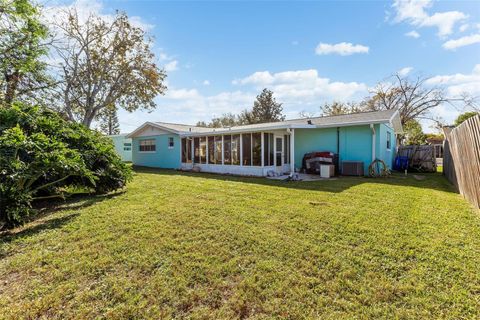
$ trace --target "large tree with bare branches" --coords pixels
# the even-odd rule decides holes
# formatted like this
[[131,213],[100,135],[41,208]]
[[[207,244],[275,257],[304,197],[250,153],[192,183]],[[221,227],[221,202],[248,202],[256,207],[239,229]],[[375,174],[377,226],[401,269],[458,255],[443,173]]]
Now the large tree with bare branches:
[[164,81],[166,76],[165,71],[156,67],[154,54],[151,49],[151,41],[147,36],[144,30],[131,24],[126,14],[118,12],[111,21],[91,14],[84,21],[80,19],[77,10],[73,9],[66,13],[66,18],[56,26],[63,36],[57,51],[60,61],[60,97],[63,103],[62,110],[70,120],[82,123],[88,127],[101,115],[101,111],[107,108],[123,108],[128,111],[143,109],[151,110],[155,108],[153,99],[160,94],[164,94],[166,88]]
[[425,119],[435,120],[435,116],[430,113],[431,109],[445,103],[451,103],[456,99],[447,98],[442,88],[438,87],[434,87],[426,85],[428,78],[418,77],[412,79],[396,74],[386,81],[379,83],[371,92],[371,96],[362,103],[362,109],[367,110],[380,110],[399,109],[402,124],[405,124],[411,120],[426,118]]

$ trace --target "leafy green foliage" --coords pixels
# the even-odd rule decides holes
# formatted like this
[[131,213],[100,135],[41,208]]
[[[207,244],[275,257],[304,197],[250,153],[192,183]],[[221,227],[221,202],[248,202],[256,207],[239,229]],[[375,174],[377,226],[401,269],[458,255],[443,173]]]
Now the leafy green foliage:
[[405,131],[404,137],[405,139],[404,144],[407,145],[422,145],[426,143],[426,139],[427,137],[423,132],[422,128],[419,122],[415,120],[408,120],[404,125],[404,133]]
[[332,103],[326,103],[322,106],[320,107],[322,115],[329,116],[347,114],[362,112],[362,107],[357,104],[353,102],[345,103],[337,101],[333,101]]
[[220,128],[223,127],[230,127],[238,125],[246,125],[251,124],[284,121],[285,117],[283,113],[282,103],[277,103],[275,98],[273,96],[273,91],[266,88],[256,97],[252,110],[245,109],[240,114],[226,113],[219,117],[213,118],[211,122],[207,123],[203,121],[197,122],[197,126],[204,127]]
[[40,22],[40,13],[38,7],[27,0],[0,0],[0,102],[8,106],[17,98],[24,98],[31,97],[34,92],[41,90],[48,86],[51,80],[46,74],[45,70],[46,64],[39,59],[47,53],[47,48],[42,42],[48,37],[48,31],[46,26]]
[[118,119],[117,110],[114,108],[106,108],[100,112],[99,122],[99,127],[98,129],[103,133],[107,135],[113,135],[120,134],[120,124]]
[[203,127],[220,128],[236,126],[241,124],[239,120],[238,116],[232,113],[226,113],[221,116],[212,118],[211,122],[209,123],[202,121],[197,122],[196,126]]
[[9,227],[21,223],[30,212],[30,204],[32,200],[59,197],[64,197],[66,187],[70,186],[83,187],[98,193],[104,193],[123,187],[131,175],[129,168],[124,164],[116,153],[110,140],[78,124],[66,122],[56,113],[43,108],[14,103],[11,108],[0,108],[0,222]]
[[275,98],[273,96],[273,91],[266,88],[264,88],[261,93],[257,96],[252,109],[250,112],[244,111],[240,116],[240,122],[247,124],[264,123],[269,122],[284,121],[285,117],[283,114],[283,110],[282,103],[277,103]]
[[455,126],[459,126],[461,124],[466,120],[474,116],[479,115],[479,113],[477,112],[466,112],[461,114],[455,119],[454,124]]

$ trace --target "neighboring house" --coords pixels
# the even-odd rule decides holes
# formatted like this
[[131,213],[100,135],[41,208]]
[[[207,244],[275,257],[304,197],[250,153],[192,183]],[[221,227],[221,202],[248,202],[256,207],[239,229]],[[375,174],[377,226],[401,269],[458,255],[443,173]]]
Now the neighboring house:
[[133,153],[132,161],[135,165],[152,167],[178,169],[191,169],[195,166],[206,172],[246,175],[265,176],[269,171],[274,170],[279,173],[290,173],[301,168],[304,154],[315,151],[329,151],[339,155],[339,161],[363,161],[365,175],[373,159],[382,159],[391,167],[394,159],[396,138],[395,134],[403,132],[398,111],[389,110],[333,116],[290,120],[278,122],[238,126],[227,128],[206,128],[187,125],[158,122],[146,122],[126,137],[132,138]]
[[118,135],[109,135],[108,137],[112,139],[115,147],[115,149],[120,156],[123,161],[130,162],[132,161],[132,139],[127,137],[128,134],[120,134]]

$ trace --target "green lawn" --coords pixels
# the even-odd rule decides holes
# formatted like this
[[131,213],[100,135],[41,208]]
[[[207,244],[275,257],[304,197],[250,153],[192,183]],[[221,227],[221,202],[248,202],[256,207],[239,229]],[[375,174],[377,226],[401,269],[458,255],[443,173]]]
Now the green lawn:
[[453,190],[440,174],[426,174],[424,180],[418,181],[411,176],[397,176],[387,179],[346,178],[330,181],[308,182],[276,182],[258,178],[247,178],[141,169],[125,192],[103,198],[99,197],[73,202],[14,232],[0,236],[0,318],[107,318],[111,319],[158,318],[226,319],[237,318],[320,318],[324,319],[431,318],[471,319],[480,318],[480,215]]

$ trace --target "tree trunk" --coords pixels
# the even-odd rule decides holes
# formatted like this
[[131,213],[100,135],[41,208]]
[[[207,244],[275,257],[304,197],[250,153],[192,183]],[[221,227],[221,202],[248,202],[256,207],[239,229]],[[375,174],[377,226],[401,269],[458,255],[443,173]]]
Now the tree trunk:
[[87,111],[82,122],[82,124],[86,126],[88,128],[90,128],[92,122],[95,116],[95,111],[89,111],[88,113]]
[[14,73],[10,75],[6,75],[6,79],[7,85],[5,95],[5,101],[7,106],[11,105],[15,97],[15,96],[20,78],[18,71],[15,71]]

